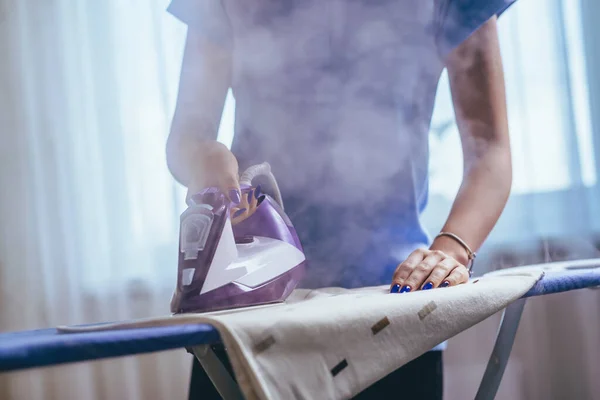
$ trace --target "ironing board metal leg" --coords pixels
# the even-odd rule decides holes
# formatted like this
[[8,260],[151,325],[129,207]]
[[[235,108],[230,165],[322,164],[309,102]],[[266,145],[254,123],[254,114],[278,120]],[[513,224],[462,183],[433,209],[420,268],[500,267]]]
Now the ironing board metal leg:
[[475,399],[478,400],[491,400],[495,398],[497,392],[505,370],[512,348],[525,304],[527,299],[522,298],[509,305],[504,312],[493,351],[490,358]]
[[201,346],[193,347],[192,351],[206,372],[216,389],[224,400],[244,400],[244,397],[238,385],[234,380],[225,367],[214,352],[209,345],[203,345]]

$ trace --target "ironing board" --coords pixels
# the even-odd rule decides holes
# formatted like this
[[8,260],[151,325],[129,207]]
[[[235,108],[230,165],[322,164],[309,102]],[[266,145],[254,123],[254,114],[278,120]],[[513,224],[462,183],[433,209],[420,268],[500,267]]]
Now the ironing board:
[[[191,349],[207,371],[224,399],[241,399],[241,393],[235,382],[211,350],[211,345],[220,343],[220,338],[216,329],[209,325],[199,324],[184,325],[69,334],[59,334],[56,329],[44,329],[4,333],[0,334],[0,372],[7,372],[47,366],[125,356],[183,348]],[[504,311],[494,348],[476,396],[477,400],[493,399],[496,394],[509,358],[525,304],[528,298],[586,288],[600,287],[600,259],[574,261],[544,264],[535,266],[510,268],[510,271],[535,267],[544,269],[544,276],[523,297],[509,305]],[[507,273],[507,269],[489,275]]]

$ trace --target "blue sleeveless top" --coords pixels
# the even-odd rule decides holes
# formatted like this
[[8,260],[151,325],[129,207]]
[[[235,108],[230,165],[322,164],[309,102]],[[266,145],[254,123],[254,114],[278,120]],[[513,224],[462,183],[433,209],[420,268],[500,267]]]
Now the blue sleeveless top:
[[178,18],[233,54],[232,90],[236,100],[235,133],[232,150],[239,160],[241,171],[248,165],[269,161],[283,193],[285,209],[298,231],[310,264],[304,287],[353,287],[389,284],[396,265],[418,247],[429,245],[430,237],[419,219],[428,199],[428,132],[438,81],[444,66],[443,57],[492,16],[505,10],[515,0],[173,0],[168,10]]

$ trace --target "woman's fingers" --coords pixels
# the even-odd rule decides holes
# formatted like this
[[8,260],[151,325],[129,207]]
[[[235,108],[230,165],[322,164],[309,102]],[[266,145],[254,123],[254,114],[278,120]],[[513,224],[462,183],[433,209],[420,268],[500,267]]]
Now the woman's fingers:
[[235,207],[231,209],[231,220],[233,225],[241,222],[251,216],[254,212],[260,203],[260,197],[261,190],[259,186],[243,193],[240,200],[239,204]]
[[252,213],[255,208],[256,208],[257,200],[254,195],[255,189],[251,189],[247,191],[243,193],[242,192],[240,203],[236,206],[239,208],[244,208],[250,213]]
[[193,179],[188,185],[188,189],[186,197],[186,203],[190,204],[190,199],[207,188],[210,187],[218,188],[230,201],[239,206],[242,199],[241,191],[240,190],[237,175],[226,171],[220,171],[212,176],[214,180],[211,182],[215,182],[207,185],[203,179]]
[[412,271],[408,278],[404,281],[400,292],[409,292],[421,288],[425,281],[430,275],[432,271],[440,262],[446,258],[446,255],[440,251],[430,251],[426,256]]
[[258,196],[259,198],[261,192],[261,188],[259,184],[258,186],[251,191],[248,196],[249,198],[249,205],[251,210],[253,210],[257,207],[258,203]]
[[394,274],[390,290],[391,293],[395,293],[407,291],[404,287],[404,283],[409,277],[412,273],[415,268],[426,258],[428,254],[428,250],[424,249],[417,249],[410,254],[405,261],[398,265]]
[[232,202],[243,207],[241,204],[242,196],[239,185],[237,174],[224,172],[219,178],[219,188],[228,198]]
[[247,207],[250,213],[252,213],[256,207],[257,205],[257,200],[258,202],[256,195],[257,190],[260,190],[257,188],[253,188],[243,195],[243,202],[244,206],[242,207]]
[[440,286],[441,287],[455,286],[460,284],[465,283],[469,280],[469,273],[466,267],[462,265],[459,265],[451,271],[449,275],[444,279]]
[[403,263],[399,264],[394,273],[390,290],[391,293],[397,293],[401,290],[403,282],[409,277],[416,265],[424,259],[425,255],[425,249],[417,249],[407,257],[407,258]]
[[242,208],[249,209],[249,196],[251,193],[251,191],[249,192],[242,193],[241,197],[241,201],[239,203],[239,208]]
[[467,282],[469,279],[468,269],[453,258],[438,250],[417,249],[405,261],[398,266],[394,274],[390,290],[391,293],[403,293],[421,289],[426,290],[441,287],[455,286]]
[[232,225],[234,225],[241,222],[247,218],[248,214],[248,212],[246,208],[242,208],[236,207],[237,208],[232,208],[230,212],[231,220]]
[[227,196],[230,201],[235,204],[240,204],[241,200],[241,197],[239,188],[228,186],[227,190],[226,188],[224,192],[225,193],[227,193]]
[[426,290],[439,287],[452,271],[460,265],[457,261],[450,257],[447,257],[440,261],[431,272],[428,277],[422,285],[421,289]]

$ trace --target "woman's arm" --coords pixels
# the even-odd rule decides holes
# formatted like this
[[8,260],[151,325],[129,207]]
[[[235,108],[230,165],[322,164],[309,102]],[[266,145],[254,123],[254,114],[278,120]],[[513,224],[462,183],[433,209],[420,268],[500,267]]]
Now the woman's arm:
[[229,49],[218,45],[208,40],[201,34],[190,28],[188,31],[183,58],[176,107],[166,148],[168,166],[174,178],[184,185],[189,186],[200,169],[199,162],[201,158],[199,154],[206,149],[208,143],[213,152],[228,152],[225,146],[219,144],[216,140],[225,101],[231,80],[231,55]]
[[[503,71],[497,32],[496,17],[486,23],[451,53],[446,61],[457,122],[462,142],[464,165],[463,181],[443,230],[458,236],[474,251],[479,248],[498,220],[507,202],[512,182],[512,172]],[[459,284],[468,281],[468,253],[459,242],[449,236],[442,236],[435,239],[429,250],[420,249],[412,253],[395,271],[390,292],[406,292],[417,289],[429,289]]]
[[[464,164],[463,180],[446,223],[442,230],[453,233],[462,238],[474,252],[480,247],[500,217],[509,196],[512,182],[512,173],[510,143],[508,128],[504,77],[497,30],[497,21],[495,16],[450,54],[446,62],[458,128],[461,136]],[[451,237],[440,237],[432,244],[431,249],[440,250],[466,265],[468,260],[466,250]]]

